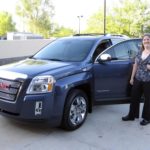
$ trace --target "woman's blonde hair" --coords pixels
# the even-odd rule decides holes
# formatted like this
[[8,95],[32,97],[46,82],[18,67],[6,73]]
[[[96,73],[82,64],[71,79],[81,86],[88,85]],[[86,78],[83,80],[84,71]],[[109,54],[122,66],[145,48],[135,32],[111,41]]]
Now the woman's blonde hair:
[[[142,36],[142,40],[143,40],[144,37],[147,36],[150,38],[150,33],[146,33]],[[141,48],[143,52],[144,49],[144,46],[142,41],[142,46]]]

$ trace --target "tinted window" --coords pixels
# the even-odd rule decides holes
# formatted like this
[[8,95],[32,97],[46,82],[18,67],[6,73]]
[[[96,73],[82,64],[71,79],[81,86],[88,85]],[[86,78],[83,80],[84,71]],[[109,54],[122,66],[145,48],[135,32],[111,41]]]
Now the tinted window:
[[112,55],[111,56],[111,57],[119,59],[128,59],[129,58],[128,49],[127,45],[123,43],[121,44],[115,45],[115,46],[104,52],[105,53]]
[[88,54],[94,44],[95,41],[93,40],[71,39],[60,39],[62,40],[57,40],[51,43],[36,54],[33,58],[40,59],[56,60],[67,61],[82,61]]
[[113,46],[114,45],[126,39],[120,38],[113,38],[111,39],[112,41]]
[[102,53],[105,54],[106,53],[112,55],[110,56],[114,58],[115,56],[114,51],[114,47],[112,47],[107,50]]
[[114,47],[114,53],[116,58],[119,59],[124,59],[129,58],[129,51],[126,43],[120,43],[122,44],[118,44],[118,45]]
[[108,38],[107,40],[103,40],[98,46],[95,51],[93,55],[93,60],[95,60],[95,59],[99,54],[112,45],[110,40]]
[[104,52],[105,53],[106,53],[111,55],[111,57],[119,59],[125,59],[134,58],[139,50],[140,50],[141,44],[141,39],[134,39],[132,40],[128,40],[117,44],[113,46],[109,49]]
[[133,41],[134,40],[127,42],[129,49],[129,56],[130,58],[134,58],[135,57],[137,53],[141,48],[142,41],[140,40],[135,40]]

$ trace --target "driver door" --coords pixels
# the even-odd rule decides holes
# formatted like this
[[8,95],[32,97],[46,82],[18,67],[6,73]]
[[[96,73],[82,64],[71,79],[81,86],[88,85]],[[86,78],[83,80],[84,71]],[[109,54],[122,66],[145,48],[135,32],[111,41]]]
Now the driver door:
[[[103,62],[99,63],[98,61],[95,61],[93,69],[94,69],[94,79],[95,97],[96,101],[108,101],[112,100],[115,101],[129,97],[130,93],[130,88],[129,81],[131,74],[134,58],[136,54],[139,49],[138,45],[140,41],[141,40],[129,40],[117,44],[108,49],[100,54],[99,57],[103,54],[110,54],[112,58],[116,58],[116,60],[110,60]],[[136,45],[134,46],[137,47],[132,50],[130,44]]]

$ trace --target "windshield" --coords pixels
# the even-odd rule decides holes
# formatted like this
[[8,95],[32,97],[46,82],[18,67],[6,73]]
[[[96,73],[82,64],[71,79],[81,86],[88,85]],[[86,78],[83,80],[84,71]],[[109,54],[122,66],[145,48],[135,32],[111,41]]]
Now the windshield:
[[90,51],[90,50],[94,44],[94,40],[84,39],[59,39],[61,40],[57,40],[51,43],[47,46],[43,48],[43,49],[33,56],[33,58],[38,59],[44,59],[48,60],[63,61],[80,61],[84,60]]

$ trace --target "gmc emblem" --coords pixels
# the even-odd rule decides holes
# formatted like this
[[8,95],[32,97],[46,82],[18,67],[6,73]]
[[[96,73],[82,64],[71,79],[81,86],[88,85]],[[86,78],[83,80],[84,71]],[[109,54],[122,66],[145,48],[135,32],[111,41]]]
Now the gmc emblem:
[[6,89],[10,87],[10,85],[6,83],[0,82],[0,89]]

